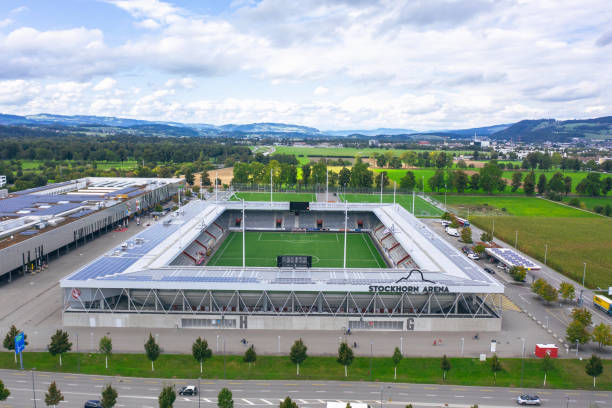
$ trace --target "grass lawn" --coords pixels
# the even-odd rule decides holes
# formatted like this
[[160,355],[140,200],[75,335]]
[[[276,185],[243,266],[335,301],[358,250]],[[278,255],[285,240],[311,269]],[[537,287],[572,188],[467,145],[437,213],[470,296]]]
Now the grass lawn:
[[[446,200],[448,206],[453,208],[460,216],[467,216],[468,208],[471,215],[503,215],[549,217],[572,217],[591,218],[596,216],[590,213],[535,197],[514,196],[501,196],[489,195],[479,196],[457,195],[447,195]],[[432,197],[442,203],[444,203],[444,195],[439,195]]]
[[[316,202],[316,195],[313,193],[293,193],[277,192],[273,192],[273,201],[299,201]],[[241,199],[248,201],[263,201],[270,202],[270,192],[237,192],[232,198],[233,202]]]
[[[415,208],[415,215],[418,217],[440,217],[444,212],[421,198],[417,195],[414,202]],[[340,194],[340,199],[350,202],[357,202],[380,203],[380,194]],[[413,204],[412,195],[400,194],[396,194],[396,202],[403,206],[407,211],[412,212],[412,206]],[[383,203],[393,203],[393,194],[383,194]]]
[[470,217],[470,221],[476,226],[490,231],[494,219],[495,221],[495,236],[509,243],[514,243],[516,231],[518,231],[518,248],[544,263],[545,245],[548,245],[547,264],[553,268],[576,281],[581,282],[584,266],[582,262],[586,262],[586,285],[590,287],[608,287],[612,281],[612,252],[610,245],[612,234],[612,219],[593,215],[589,217],[550,217],[506,216],[494,217],[478,216]]
[[[113,162],[99,161],[95,162],[97,167],[98,169],[103,170],[108,170],[112,168],[119,169],[130,170],[134,169],[138,167],[138,163],[134,160],[127,160],[122,162]],[[21,160],[22,168],[25,171],[37,171],[39,167],[45,161],[39,160]],[[66,163],[70,166],[73,166],[75,162],[71,160],[69,161],[61,161]],[[94,162],[89,160],[86,164],[91,166]],[[10,163],[9,159],[4,161],[8,164]]]
[[[612,206],[612,197],[577,197],[584,206],[583,208],[593,211],[596,206],[600,206],[604,207],[608,205]],[[571,197],[565,197],[563,201],[567,203],[573,198]]]
[[[296,369],[287,356],[258,356],[256,362],[250,367],[242,361],[242,356],[230,355],[225,358],[226,378],[239,380],[319,380],[380,381],[393,382],[393,366],[391,358],[372,358],[372,376],[370,376],[370,358],[358,356],[348,370],[348,377],[344,377],[344,368],[336,362],[336,357],[308,357],[300,367],[300,377],[296,376]],[[111,356],[108,370],[104,366],[104,356],[100,354],[86,354],[66,353],[63,358],[63,368],[59,367],[58,358],[47,353],[25,352],[24,357],[24,368],[28,370],[35,366],[37,371],[60,372],[77,372],[77,363],[82,374],[133,376],[131,377],[193,379],[200,377],[199,365],[190,354],[178,355],[162,354],[155,363],[155,372],[151,371],[150,363],[143,354],[116,354]],[[470,358],[450,358],[451,368],[446,377],[446,384],[481,386],[519,387],[521,379],[521,359],[501,359],[503,371],[497,373],[497,380],[495,384],[489,363]],[[547,373],[547,388],[582,389],[592,389],[592,378],[585,374],[585,361],[561,359],[554,361],[554,369]],[[442,372],[440,368],[440,358],[403,358],[397,369],[397,382],[442,384]],[[524,387],[541,389],[543,377],[540,360],[528,358],[525,360]],[[203,379],[224,379],[224,360],[222,355],[216,355],[204,363]],[[604,368],[603,373],[597,380],[597,390],[604,391],[612,390],[612,360],[603,360]],[[13,362],[13,354],[4,352],[0,356],[0,368],[15,369],[19,366]]]
[[[246,250],[246,266],[267,267],[277,267],[277,255],[313,255],[313,267],[328,267],[339,268],[343,266],[344,233],[312,232],[266,232],[248,231],[245,238]],[[356,268],[386,268],[386,264],[372,242],[370,236],[365,233],[349,233],[347,237],[347,267]],[[232,231],[209,261],[208,266],[242,266],[242,233]]]

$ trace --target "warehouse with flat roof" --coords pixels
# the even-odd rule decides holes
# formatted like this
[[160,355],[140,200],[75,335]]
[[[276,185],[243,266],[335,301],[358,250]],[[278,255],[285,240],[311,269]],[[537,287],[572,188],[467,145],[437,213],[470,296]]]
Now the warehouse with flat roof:
[[11,281],[15,275],[42,268],[49,260],[77,247],[105,232],[125,223],[128,219],[149,209],[159,203],[167,200],[176,193],[180,179],[87,177],[80,179],[57,183],[11,193],[0,200],[0,280]]

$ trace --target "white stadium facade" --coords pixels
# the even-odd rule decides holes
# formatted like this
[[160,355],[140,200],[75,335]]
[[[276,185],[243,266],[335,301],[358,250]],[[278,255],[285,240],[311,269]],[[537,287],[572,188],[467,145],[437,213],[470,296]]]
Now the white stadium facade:
[[[193,201],[148,228],[138,235],[61,280],[64,325],[72,326],[109,327],[162,327],[195,328],[313,330],[343,330],[494,331],[501,330],[503,286],[402,207],[394,204],[310,203],[308,211],[292,212],[288,202]],[[216,250],[231,231],[344,231],[348,233],[367,232],[389,267],[376,269],[356,268],[278,267],[206,266],[205,258]]]

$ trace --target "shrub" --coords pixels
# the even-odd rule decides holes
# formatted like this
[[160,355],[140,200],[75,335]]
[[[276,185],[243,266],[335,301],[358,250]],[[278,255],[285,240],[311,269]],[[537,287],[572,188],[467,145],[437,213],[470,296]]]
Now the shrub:
[[604,207],[600,205],[598,205],[594,207],[594,211],[599,214],[602,214],[604,211]]
[[521,266],[516,266],[511,268],[509,273],[515,281],[520,282],[524,282],[525,280],[526,274],[527,272],[525,268]]
[[569,205],[576,207],[581,207],[581,203],[579,199],[577,198],[573,198],[569,200]]

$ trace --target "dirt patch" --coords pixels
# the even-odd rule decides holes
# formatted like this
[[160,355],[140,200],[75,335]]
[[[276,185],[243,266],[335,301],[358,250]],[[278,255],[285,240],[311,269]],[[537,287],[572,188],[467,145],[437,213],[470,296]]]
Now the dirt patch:
[[[230,185],[233,178],[233,167],[229,167],[215,170],[208,171],[208,175],[211,182],[211,184],[214,180],[216,174],[219,179],[220,179],[222,184]],[[200,173],[196,174],[195,182],[198,186],[200,182]]]

